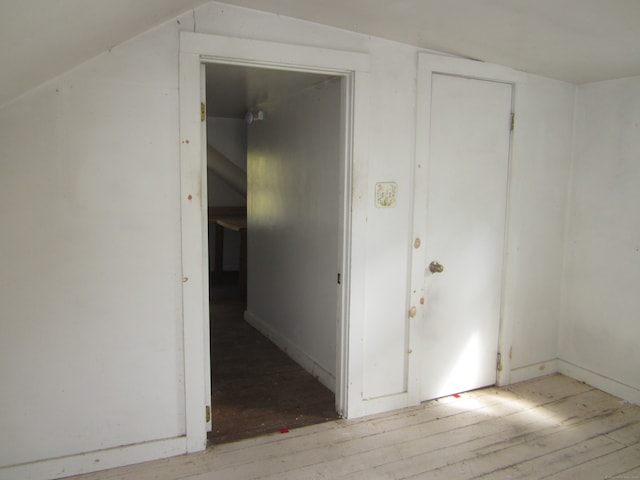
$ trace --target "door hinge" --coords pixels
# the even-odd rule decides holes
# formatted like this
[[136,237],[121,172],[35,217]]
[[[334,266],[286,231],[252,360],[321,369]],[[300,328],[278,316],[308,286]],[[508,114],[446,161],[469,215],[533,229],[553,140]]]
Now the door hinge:
[[210,406],[206,406],[205,409],[205,417],[206,423],[209,423],[211,420],[211,408]]
[[501,357],[501,353],[498,353],[497,356],[497,371],[502,371],[503,366],[502,368]]
[[339,272],[337,275],[337,284],[340,285],[341,283],[341,275]]
[[510,126],[510,131],[513,131],[515,127],[515,113],[513,112],[511,113]]
[[200,108],[201,118],[201,122],[204,122],[206,119],[206,107],[204,103],[202,101],[201,104]]

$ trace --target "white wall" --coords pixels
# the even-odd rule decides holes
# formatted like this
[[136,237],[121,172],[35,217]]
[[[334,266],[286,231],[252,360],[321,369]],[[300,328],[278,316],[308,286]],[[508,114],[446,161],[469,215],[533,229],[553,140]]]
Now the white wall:
[[[193,31],[192,13],[103,54],[0,109],[0,466],[177,436],[185,433],[181,315],[179,129],[178,129],[178,30]],[[361,158],[352,175],[368,188],[356,191],[353,221],[367,226],[366,240],[352,247],[365,259],[363,303],[356,304],[364,358],[351,359],[364,365],[362,398],[379,398],[402,391],[405,387],[409,266],[415,134],[416,48],[358,34],[212,2],[195,11],[197,31],[371,53],[369,74],[369,153]],[[533,365],[555,356],[559,272],[554,263],[564,242],[559,212],[564,210],[572,87],[533,77],[520,92],[517,153],[513,162],[505,323],[509,325],[515,366]],[[595,313],[575,311],[585,295],[570,290],[571,320],[565,324],[560,346],[567,359],[591,364],[586,350],[571,342],[582,341],[593,350]],[[582,286],[602,274],[598,261],[609,256],[623,275],[617,278],[633,280],[633,256],[625,257],[631,267],[621,266],[622,260],[608,250],[592,256],[591,244],[582,244],[569,264],[572,280],[591,264],[589,275],[577,280]],[[628,341],[636,331],[627,313],[636,308],[630,296],[616,306],[618,317],[606,319],[627,331],[608,333],[620,350],[607,361],[605,355],[594,355],[609,370],[616,359],[638,359]],[[578,156],[584,162],[584,173],[577,165],[575,197],[602,175],[614,182],[607,169],[591,161],[588,152]],[[398,183],[398,205],[393,210],[373,208],[374,185],[381,180]],[[622,177],[617,180],[625,189],[607,189],[603,205],[625,206],[626,196],[633,196]],[[632,240],[635,217],[627,216],[624,226],[617,213],[600,220],[622,229]],[[616,378],[637,384],[632,367],[616,361]],[[571,237],[577,239],[589,218],[574,214]],[[69,468],[99,468],[109,466],[105,462],[79,467],[72,458],[61,460],[68,474]],[[637,153],[630,134],[633,125],[616,121],[627,129],[622,145]],[[331,370],[329,355],[309,350]],[[113,461],[140,461],[141,457],[119,455]],[[591,305],[604,297],[592,289]]]
[[574,154],[566,252],[565,283],[565,308],[560,330],[559,349],[564,368],[571,373],[636,402],[640,403],[640,350],[637,345],[640,334],[638,286],[640,282],[640,216],[637,209],[640,201],[640,77],[579,86],[577,90]]
[[[411,224],[415,127],[415,109],[417,49],[411,46],[288,18],[245,9],[210,3],[196,10],[198,32],[361,52],[370,52],[371,56],[368,99],[370,114],[366,120],[369,126],[369,148],[367,155],[354,171],[354,185],[359,185],[364,177],[367,184],[366,191],[354,191],[358,206],[352,211],[352,221],[366,223],[366,243],[354,246],[366,264],[364,292],[365,301],[359,313],[365,320],[361,328],[363,335],[357,339],[363,346],[363,358],[351,359],[367,366],[362,373],[362,398],[380,398],[403,391],[406,385],[406,354],[409,266],[411,246]],[[373,206],[375,182],[396,181],[399,190],[397,208],[388,210],[377,209]]]
[[[207,117],[207,142],[214,147],[236,165],[246,171],[247,165],[247,126],[244,120],[240,119],[216,117]],[[246,206],[246,198],[236,191],[218,176],[208,170],[207,183],[208,206]],[[240,234],[227,229],[224,233],[223,258],[223,270],[228,271],[239,271]],[[209,257],[210,271],[214,271],[215,229],[211,224],[209,234]]]
[[[369,47],[373,50],[371,100],[369,123],[370,133],[370,147],[367,165],[368,190],[365,194],[368,207],[362,214],[366,217],[367,233],[367,244],[362,246],[366,252],[366,296],[363,346],[364,352],[363,393],[364,399],[374,399],[406,391],[407,380],[408,299],[410,284],[409,266],[412,241],[412,201],[416,106],[417,49],[376,39],[371,39]],[[399,189],[396,208],[384,209],[374,207],[375,182],[396,182]]]
[[173,24],[157,30],[78,67],[0,110],[0,222],[2,226],[0,261],[0,466],[183,435],[185,430],[182,347],[178,129],[177,30]]
[[505,272],[503,326],[507,337],[511,336],[510,359],[506,354],[502,364],[511,366],[510,375],[506,375],[506,381],[517,381],[556,371],[558,323],[560,316],[563,252],[568,181],[570,172],[572,127],[574,102],[574,86],[566,83],[528,75],[527,82],[516,88],[516,111],[509,206],[506,268]]
[[322,379],[329,388],[335,388],[337,320],[337,274],[339,270],[340,174],[340,78],[305,89],[265,108],[265,120],[251,124],[248,133],[248,259],[248,293],[247,318],[293,355],[307,357],[299,361]]
[[[203,32],[371,53],[371,66],[369,86],[369,151],[364,166],[357,165],[354,184],[366,175],[368,191],[354,193],[366,207],[352,211],[355,221],[365,220],[367,232],[365,244],[354,246],[366,257],[363,347],[362,397],[368,399],[381,398],[401,392],[406,388],[407,360],[409,264],[411,259],[412,196],[416,106],[416,48],[406,45],[282,17],[210,3],[198,9],[198,31]],[[510,368],[514,368],[514,381],[556,371],[557,333],[560,303],[561,270],[550,273],[546,257],[561,268],[564,239],[564,213],[566,209],[566,194],[571,158],[574,87],[569,84],[527,74],[526,81],[516,87],[516,125],[511,177],[510,206],[503,325],[513,358],[503,360],[509,373],[502,378],[510,382]],[[398,183],[398,203],[395,209],[375,209],[373,203],[375,182],[392,181]]]

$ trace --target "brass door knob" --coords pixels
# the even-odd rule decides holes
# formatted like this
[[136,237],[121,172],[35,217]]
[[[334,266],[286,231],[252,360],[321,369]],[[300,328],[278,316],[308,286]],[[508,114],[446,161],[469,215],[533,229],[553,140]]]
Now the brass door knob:
[[432,261],[429,265],[429,268],[430,272],[435,273],[439,273],[443,272],[444,267],[436,261]]

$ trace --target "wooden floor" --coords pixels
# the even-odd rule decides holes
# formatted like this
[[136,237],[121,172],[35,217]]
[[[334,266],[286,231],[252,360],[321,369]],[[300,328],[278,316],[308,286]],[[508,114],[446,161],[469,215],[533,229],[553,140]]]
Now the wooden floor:
[[292,360],[269,340],[243,320],[244,304],[240,301],[241,295],[237,288],[237,277],[226,274],[224,278],[212,279],[211,299],[212,416],[213,427],[208,439],[211,443],[218,444],[314,424],[337,419],[334,394]]
[[561,375],[553,375],[503,388],[489,388],[425,403],[420,406],[361,419],[335,421],[241,441],[214,446],[201,453],[176,457],[73,478],[80,480],[157,480],[310,479],[476,479],[579,479],[640,478],[640,408],[582,383]]

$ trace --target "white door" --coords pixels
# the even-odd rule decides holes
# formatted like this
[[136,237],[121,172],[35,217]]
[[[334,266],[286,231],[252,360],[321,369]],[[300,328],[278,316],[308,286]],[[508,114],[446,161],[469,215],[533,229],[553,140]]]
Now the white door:
[[434,73],[432,77],[430,118],[429,147],[425,251],[428,264],[425,269],[425,306],[420,343],[421,367],[420,383],[421,401],[494,384],[496,376],[505,229],[508,163],[510,148],[512,84]]

